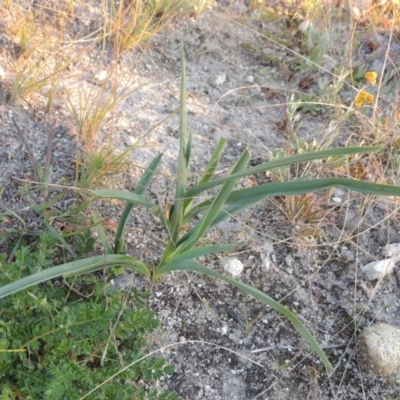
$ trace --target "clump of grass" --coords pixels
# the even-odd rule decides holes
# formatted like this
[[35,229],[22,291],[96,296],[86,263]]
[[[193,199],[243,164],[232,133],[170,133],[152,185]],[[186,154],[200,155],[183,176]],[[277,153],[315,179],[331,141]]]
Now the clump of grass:
[[115,177],[121,173],[124,169],[126,164],[126,158],[127,152],[118,153],[112,147],[107,145],[92,152],[78,153],[76,157],[76,165],[75,186],[83,188],[98,188],[106,183],[105,180],[108,177]]
[[[131,93],[132,89],[125,87],[120,90],[120,86],[113,71],[109,71],[106,78],[96,85],[89,85],[78,88],[75,90],[69,89],[64,96],[64,102],[74,121],[78,138],[83,145],[89,152],[95,150],[97,134],[107,117],[114,112],[118,104]],[[109,88],[111,82],[111,88]]]
[[197,0],[193,1],[179,0],[152,0],[148,1],[140,0],[131,0],[127,2],[104,2],[104,14],[103,41],[112,42],[117,54],[133,48],[160,32],[178,13],[183,12],[189,13],[202,11],[210,2],[210,0]]
[[33,169],[34,177],[36,181],[43,184],[42,195],[47,198],[48,190],[47,184],[51,183],[51,163],[56,120],[54,119],[51,125],[48,130],[47,135],[47,146],[45,160],[44,165],[45,166],[41,167],[39,161],[37,160],[33,150],[30,145],[30,144],[25,135],[14,118],[12,116],[12,120],[16,128],[17,133],[19,138],[23,144],[28,154]]

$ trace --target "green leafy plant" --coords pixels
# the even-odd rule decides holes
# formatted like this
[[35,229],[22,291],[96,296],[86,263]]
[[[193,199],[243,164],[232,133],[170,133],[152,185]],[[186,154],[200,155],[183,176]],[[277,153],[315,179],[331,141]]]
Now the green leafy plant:
[[[89,391],[129,364],[134,363],[133,367],[118,375],[117,379],[102,386],[91,399],[177,399],[176,394],[166,391],[159,393],[155,390],[144,390],[143,381],[149,384],[167,373],[173,372],[172,367],[165,364],[164,360],[151,357],[135,363],[144,355],[142,349],[145,344],[145,336],[155,330],[159,324],[154,315],[144,305],[143,296],[134,291],[121,293],[111,286],[104,287],[96,277],[87,277],[38,286],[28,291],[21,292],[0,302],[0,398],[5,399],[79,399]],[[56,247],[58,240],[47,232],[29,245],[21,242],[13,258],[14,262],[7,261],[5,255],[0,255],[0,285],[50,267],[57,254]],[[83,247],[74,249],[87,251],[93,242],[86,234]]]
[[[187,182],[192,144],[192,136],[187,128],[186,107],[186,86],[185,63],[182,47],[181,113],[180,120],[180,145],[178,163],[178,172],[175,197],[171,215],[167,218],[160,206],[149,200],[144,194],[161,160],[162,154],[158,155],[150,164],[133,192],[110,190],[92,190],[85,193],[104,199],[119,199],[128,203],[121,217],[113,246],[108,241],[100,226],[98,230],[107,254],[70,262],[44,270],[21,279],[12,279],[12,283],[0,288],[0,298],[4,297],[36,284],[61,276],[67,277],[88,273],[112,266],[122,266],[131,268],[140,274],[158,280],[165,274],[174,271],[193,271],[217,278],[238,288],[269,306],[286,317],[300,333],[318,355],[328,370],[332,370],[331,364],[317,341],[295,314],[263,292],[251,286],[219,273],[193,260],[199,257],[219,252],[231,252],[244,244],[222,244],[198,246],[208,229],[270,197],[306,194],[334,186],[341,186],[358,192],[379,195],[400,196],[400,187],[382,185],[342,178],[332,178],[308,180],[304,178],[286,182],[270,183],[244,189],[234,190],[238,180],[243,177],[294,164],[329,158],[336,158],[364,152],[376,152],[380,148],[370,147],[340,148],[300,154],[267,162],[254,167],[246,168],[251,157],[247,148],[242,154],[237,162],[226,177],[212,180],[226,143],[225,138],[219,141],[200,180],[189,188]],[[116,254],[121,250],[123,232],[129,215],[135,205],[144,207],[160,219],[170,238],[158,265],[152,268],[140,260],[128,255]],[[193,204],[197,197],[216,187],[220,187],[217,194],[197,204]]]

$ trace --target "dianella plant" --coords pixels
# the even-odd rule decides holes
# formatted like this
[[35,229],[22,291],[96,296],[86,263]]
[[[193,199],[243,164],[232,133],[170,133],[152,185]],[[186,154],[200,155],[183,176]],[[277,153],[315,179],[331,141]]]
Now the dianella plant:
[[[332,370],[332,366],[318,342],[296,315],[262,291],[242,282],[220,273],[196,261],[197,258],[219,252],[231,252],[241,247],[244,243],[199,245],[207,230],[270,197],[305,194],[335,186],[341,186],[361,193],[392,196],[400,196],[400,187],[375,184],[346,178],[302,179],[286,182],[269,183],[247,188],[236,190],[235,185],[240,178],[291,165],[321,159],[334,158],[366,152],[375,152],[381,149],[374,147],[339,148],[297,155],[271,161],[249,168],[250,153],[246,148],[226,177],[215,179],[214,176],[227,141],[223,138],[218,142],[204,171],[198,182],[189,186],[187,180],[190,167],[190,158],[192,146],[192,136],[187,127],[186,100],[186,79],[184,53],[181,48],[181,65],[182,69],[181,86],[180,140],[177,178],[174,202],[171,213],[168,217],[164,214],[164,210],[145,196],[145,192],[162,158],[161,153],[151,162],[133,192],[114,190],[95,190],[87,191],[96,198],[105,199],[118,199],[125,202],[126,206],[120,220],[114,243],[110,243],[99,224],[98,230],[105,249],[105,254],[71,262],[46,269],[0,288],[0,298],[7,296],[31,286],[60,276],[67,277],[93,272],[108,267],[117,266],[128,267],[143,275],[155,280],[172,271],[192,271],[216,278],[236,287],[282,314],[290,321],[321,359],[328,371]],[[135,206],[147,208],[154,216],[159,218],[164,228],[168,232],[169,240],[157,266],[153,267],[129,255],[120,254],[122,245],[124,229],[129,215]],[[213,195],[207,196],[208,190],[216,188]],[[200,202],[195,202],[200,196],[207,199]]]

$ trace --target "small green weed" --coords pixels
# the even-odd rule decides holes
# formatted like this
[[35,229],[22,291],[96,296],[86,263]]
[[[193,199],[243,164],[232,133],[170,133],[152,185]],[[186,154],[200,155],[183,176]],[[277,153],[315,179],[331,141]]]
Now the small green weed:
[[[222,178],[212,180],[227,140],[222,139],[218,142],[204,173],[200,180],[190,188],[187,187],[192,145],[192,136],[187,127],[186,102],[186,70],[182,45],[182,62],[180,137],[177,180],[175,198],[170,215],[166,217],[162,208],[143,195],[151,180],[161,160],[162,154],[158,155],[148,166],[133,193],[115,190],[94,190],[85,192],[103,199],[119,199],[127,203],[120,219],[113,247],[109,242],[100,224],[97,224],[98,233],[107,254],[103,256],[95,256],[49,268],[21,279],[17,277],[9,284],[0,288],[0,298],[5,297],[37,284],[60,276],[65,277],[77,276],[114,266],[131,268],[140,274],[156,281],[166,274],[173,271],[192,271],[216,278],[236,287],[284,315],[293,325],[318,355],[328,370],[332,370],[332,366],[317,341],[296,315],[263,292],[251,286],[221,274],[192,260],[196,258],[219,252],[232,252],[244,244],[222,244],[198,246],[208,229],[270,197],[299,195],[311,193],[335,186],[340,186],[366,194],[400,196],[400,187],[381,185],[347,178],[307,179],[307,175],[291,181],[269,183],[243,189],[234,190],[236,183],[240,178],[275,169],[301,163],[324,159],[333,159],[365,152],[375,152],[381,149],[376,147],[357,147],[341,148],[304,153],[267,162],[254,167],[246,168],[251,158],[249,151],[245,150],[228,175]],[[160,220],[169,236],[169,241],[157,266],[152,267],[133,257],[119,254],[123,242],[122,237],[130,213],[135,205],[144,207]],[[193,206],[195,200],[209,190],[220,186],[219,193]]]
[[[49,282],[6,299],[0,303],[0,394],[2,399],[78,399],[124,367],[143,356],[142,349],[145,344],[145,336],[155,330],[159,324],[152,313],[144,306],[143,297],[134,290],[124,295],[110,287],[106,287],[95,277],[73,278],[64,284],[60,281]],[[136,364],[105,385],[89,398],[104,399],[142,399],[146,398],[172,400],[177,398],[175,394],[167,392],[159,393],[155,390],[146,390],[138,384],[139,380],[148,384],[168,373],[173,373],[173,368],[165,364],[164,359],[149,358]],[[0,255],[0,285],[48,268],[58,256],[57,239],[49,234],[44,234],[31,244],[21,243],[12,261],[8,261],[4,255]],[[76,251],[82,253],[92,250],[93,238],[87,232],[78,236]],[[135,305],[125,306],[128,302]]]

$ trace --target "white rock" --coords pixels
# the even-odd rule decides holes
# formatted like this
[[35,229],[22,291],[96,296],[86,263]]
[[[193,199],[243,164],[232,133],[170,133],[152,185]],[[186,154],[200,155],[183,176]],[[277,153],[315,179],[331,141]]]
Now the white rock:
[[400,368],[400,329],[394,327],[385,323],[377,323],[364,329],[359,338],[358,349],[360,360],[364,368],[382,376],[387,376],[397,372]]
[[268,241],[262,246],[262,250],[260,254],[260,259],[262,263],[263,266],[268,270],[273,266],[274,250],[273,243]]
[[246,77],[245,80],[246,82],[250,83],[254,83],[254,76],[250,75]]
[[235,277],[240,275],[242,273],[244,266],[241,262],[241,261],[236,258],[230,258],[226,260],[224,264],[224,269],[230,273],[231,275]]
[[386,259],[372,262],[368,264],[361,267],[361,270],[365,273],[366,273],[368,279],[371,280],[379,279],[379,278],[383,277],[388,274],[391,273],[395,265],[395,259],[393,258],[388,258],[390,259]]
[[290,254],[285,257],[285,262],[287,265],[287,266],[291,268],[293,265],[294,260],[292,256]]
[[134,144],[135,144],[136,140],[136,138],[130,135],[128,136],[126,141],[127,141],[128,146],[130,146]]
[[345,195],[345,191],[339,188],[335,188],[333,191],[333,195],[339,197],[343,197]]
[[309,30],[313,29],[314,27],[311,21],[309,20],[303,20],[299,25],[299,30],[304,34]]
[[223,85],[221,84],[225,83],[226,79],[226,74],[224,73],[219,75],[218,75],[215,81],[215,84],[218,85]]
[[392,243],[394,244],[389,244],[384,247],[383,249],[383,253],[385,257],[391,257],[395,259],[395,263],[396,262],[400,260],[400,243]]
[[101,83],[106,80],[106,79],[108,75],[108,71],[107,70],[103,70],[96,74],[95,74],[94,78],[97,82]]

